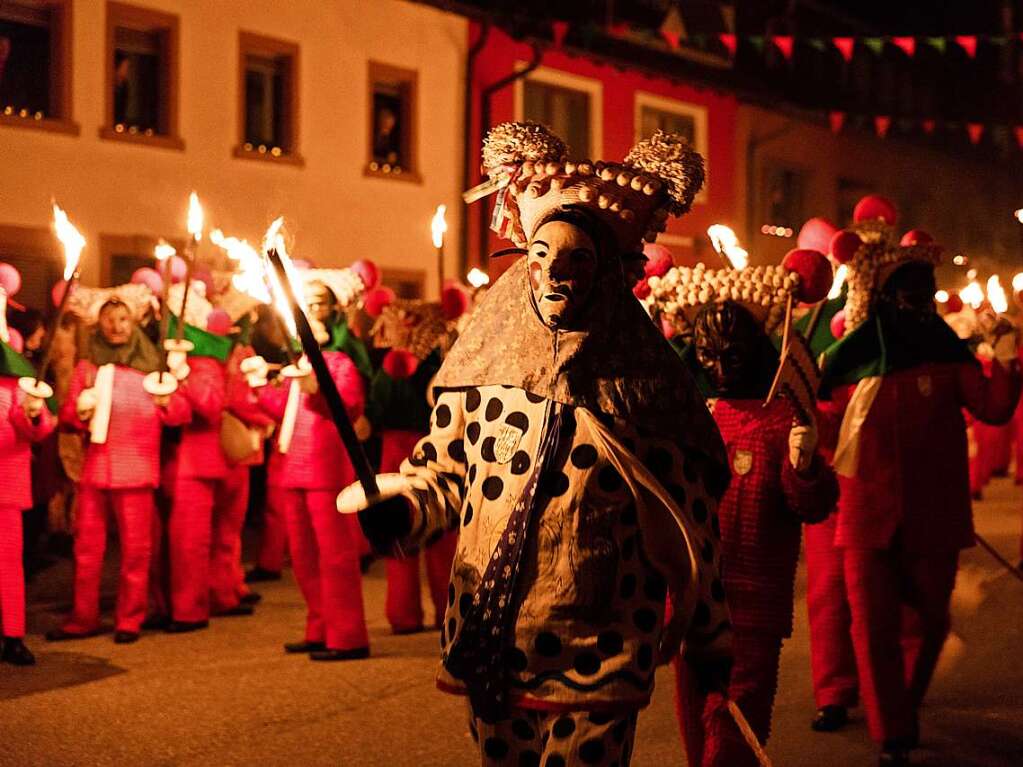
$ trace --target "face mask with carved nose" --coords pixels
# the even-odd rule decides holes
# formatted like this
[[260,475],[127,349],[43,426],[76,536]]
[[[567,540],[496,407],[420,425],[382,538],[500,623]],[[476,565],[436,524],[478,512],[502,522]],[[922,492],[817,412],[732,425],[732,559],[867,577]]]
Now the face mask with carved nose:
[[554,220],[543,224],[534,234],[527,253],[527,270],[534,303],[544,324],[551,329],[573,329],[579,322],[593,290],[598,267],[598,257],[596,247],[590,236],[580,228],[570,223]]

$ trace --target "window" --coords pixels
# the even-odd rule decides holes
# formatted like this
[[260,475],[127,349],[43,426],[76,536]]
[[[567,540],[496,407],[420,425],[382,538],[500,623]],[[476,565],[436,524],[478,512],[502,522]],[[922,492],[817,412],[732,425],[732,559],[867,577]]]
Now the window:
[[797,231],[805,219],[804,209],[807,175],[805,171],[791,167],[775,166],[764,170],[764,217],[763,226],[781,227]]
[[172,15],[113,2],[107,2],[107,88],[107,119],[99,134],[104,138],[129,141],[168,148],[182,149],[184,145],[178,135],[178,18]]
[[52,307],[50,296],[51,287],[63,277],[63,252],[51,229],[0,225],[0,261],[10,263],[18,269],[22,278],[22,285],[15,299],[21,304],[48,314]]
[[386,267],[382,269],[381,284],[392,289],[397,297],[403,299],[422,299],[424,295],[426,275],[424,271],[412,269],[394,269]]
[[235,156],[291,162],[300,165],[302,160],[298,152],[298,81],[299,47],[295,44],[241,31],[239,38],[239,133],[239,145],[235,150]]
[[538,122],[548,127],[568,144],[570,156],[579,159],[588,158],[601,151],[600,119],[602,95],[601,84],[597,81],[572,75],[557,70],[540,67],[529,74],[525,80],[516,82],[517,118]]
[[79,127],[71,121],[71,29],[71,15],[70,0],[6,0],[0,3],[0,124],[22,127],[31,127],[77,134]]
[[[158,242],[159,238],[142,235],[115,235],[101,234],[99,244],[101,260],[101,286],[106,287],[120,285],[130,282],[133,272],[142,267],[159,268],[154,257],[154,249]],[[173,239],[168,241],[181,253],[186,245],[183,239]]]
[[[705,167],[709,178],[708,135],[708,114],[707,107],[640,91],[636,93],[634,122],[635,130],[635,142],[649,137],[658,129],[681,135],[704,157]],[[706,202],[707,182],[694,200],[698,203]]]
[[382,176],[419,182],[417,147],[417,94],[418,76],[416,71],[402,69],[371,61],[369,65],[369,117],[368,160],[365,175]]

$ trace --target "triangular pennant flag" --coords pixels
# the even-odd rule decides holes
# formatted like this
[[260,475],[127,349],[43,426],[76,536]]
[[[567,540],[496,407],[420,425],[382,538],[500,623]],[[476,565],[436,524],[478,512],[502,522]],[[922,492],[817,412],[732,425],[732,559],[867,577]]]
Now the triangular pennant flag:
[[907,56],[911,58],[914,56],[916,47],[916,41],[914,37],[908,36],[891,37],[891,43],[904,52]]
[[1001,47],[1008,43],[1008,37],[1000,35],[993,35],[987,37],[987,42],[993,45]]
[[827,45],[825,40],[820,38],[806,38],[806,43],[816,50],[823,52],[827,50]]
[[884,44],[884,39],[879,37],[866,37],[861,39],[866,47],[872,51],[876,55],[882,55]]
[[840,133],[845,123],[846,114],[841,111],[831,111],[829,114],[829,122],[831,131],[836,134]]
[[552,21],[552,35],[555,48],[560,49],[562,46],[565,38],[569,29],[569,23],[566,21]]
[[925,40],[928,45],[932,47],[940,53],[944,53],[946,51],[947,41],[945,37],[926,37]]
[[631,28],[627,22],[617,22],[609,24],[608,28],[608,33],[615,37],[624,37],[629,34]]
[[1014,126],[1014,132],[1018,147],[1023,149],[1023,126]]
[[971,143],[975,145],[979,144],[984,132],[984,125],[980,123],[971,123],[967,123],[967,130]]
[[891,117],[878,115],[874,117],[875,131],[880,138],[885,138],[889,130],[891,123]]
[[960,35],[953,38],[956,43],[965,51],[968,57],[972,59],[975,58],[977,50],[977,36],[973,35]]
[[913,129],[914,125],[914,120],[911,118],[899,118],[897,122],[897,126],[901,132],[907,133]]
[[792,56],[794,45],[794,37],[787,35],[771,35],[771,42],[775,45],[782,54],[786,61],[790,61]]
[[689,43],[698,48],[702,48],[706,45],[707,39],[707,35],[703,34],[694,34],[690,35],[686,38]]
[[686,35],[686,30],[684,22],[677,6],[672,5],[659,28],[659,33],[668,43],[672,49],[678,49],[682,40]]
[[934,119],[923,119],[921,123],[922,128],[926,134],[930,135],[933,134],[936,126],[936,123]]
[[723,33],[718,36],[720,41],[728,51],[730,57],[734,59],[737,49],[737,37],[735,34],[727,33]]
[[764,48],[765,44],[765,38],[762,36],[749,36],[748,41],[758,52],[762,52]]
[[842,56],[846,63],[850,62],[853,56],[855,45],[855,38],[851,37],[832,37],[832,42]]

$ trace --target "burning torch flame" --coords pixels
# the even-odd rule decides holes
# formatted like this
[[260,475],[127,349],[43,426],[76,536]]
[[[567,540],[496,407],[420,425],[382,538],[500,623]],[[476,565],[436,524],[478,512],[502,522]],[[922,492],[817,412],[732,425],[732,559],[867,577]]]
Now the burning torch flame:
[[984,291],[977,281],[973,279],[959,294],[963,302],[975,309],[979,309],[984,300]]
[[[271,224],[264,236],[263,244],[264,254],[275,249],[280,257],[285,269],[285,274],[290,284],[301,309],[305,312],[303,286],[301,278],[291,261],[286,249],[285,241],[281,231],[283,223],[283,217],[278,217]],[[267,274],[273,299],[272,303],[275,309],[282,318],[292,338],[297,336],[297,328],[283,287],[278,278],[277,273],[268,260],[263,260],[263,267]]]
[[1012,280],[1012,285],[1014,292],[1018,292],[1023,291],[1023,272],[1015,274]]
[[445,219],[446,205],[440,204],[437,208],[431,222],[431,229],[434,248],[442,248],[444,243],[444,235],[448,228]]
[[1002,286],[998,275],[992,275],[987,282],[987,294],[988,300],[995,312],[999,314],[1005,313],[1008,309],[1008,302],[1006,294]]
[[474,267],[467,275],[466,279],[473,288],[478,289],[490,283],[490,278],[486,273],[479,269]]
[[197,195],[194,191],[190,195],[187,222],[188,231],[197,243],[202,239],[202,235],[204,223],[204,212]]
[[726,258],[734,269],[743,269],[749,264],[748,252],[740,246],[735,232],[727,226],[720,224],[714,224],[708,228],[707,233],[716,252]]
[[271,304],[271,298],[264,275],[262,260],[258,252],[247,241],[238,239],[234,237],[226,237],[220,229],[215,229],[210,232],[210,242],[224,250],[229,259],[236,262],[239,271],[232,275],[232,283],[235,289],[264,304]]
[[158,262],[162,263],[176,254],[176,249],[170,244],[161,238],[154,248],[154,257]]
[[833,300],[840,297],[842,288],[847,276],[848,268],[846,264],[840,264],[835,273],[832,286],[828,294],[828,299]]
[[57,237],[62,244],[65,254],[65,266],[63,275],[65,281],[70,280],[77,268],[86,240],[69,220],[66,214],[55,202],[53,205],[54,225]]

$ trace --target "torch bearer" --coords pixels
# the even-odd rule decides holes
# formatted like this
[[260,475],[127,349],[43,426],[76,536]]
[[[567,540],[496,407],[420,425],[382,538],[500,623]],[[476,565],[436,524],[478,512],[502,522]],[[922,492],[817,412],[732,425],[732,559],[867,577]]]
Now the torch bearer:
[[306,357],[316,376],[320,391],[326,400],[334,424],[349,456],[355,472],[370,503],[379,496],[376,476],[359,442],[340,395],[305,314],[299,303],[294,286],[289,275],[290,259],[275,247],[270,247],[266,253],[279,285],[282,290]]
[[167,354],[168,367],[179,374],[182,380],[187,377],[189,371],[186,360],[188,352],[193,350],[194,344],[184,339],[184,332],[186,311],[198,245],[202,238],[204,219],[204,213],[194,190],[190,195],[187,222],[189,237],[185,250],[186,272],[181,303],[178,314],[175,339],[164,339],[164,348]]
[[69,297],[80,275],[79,268],[81,253],[85,245],[85,239],[69,220],[66,214],[55,202],[53,208],[55,232],[63,246],[65,257],[65,265],[63,275],[63,290],[53,323],[46,337],[40,366],[35,377],[24,377],[19,380],[19,386],[28,396],[44,400],[53,396],[53,389],[45,381],[51,362],[54,337],[65,313]]
[[447,230],[447,225],[445,219],[446,205],[442,204],[437,206],[437,209],[431,221],[431,228],[433,243],[436,250],[437,262],[438,286],[438,295],[442,297],[444,286],[444,235]]

